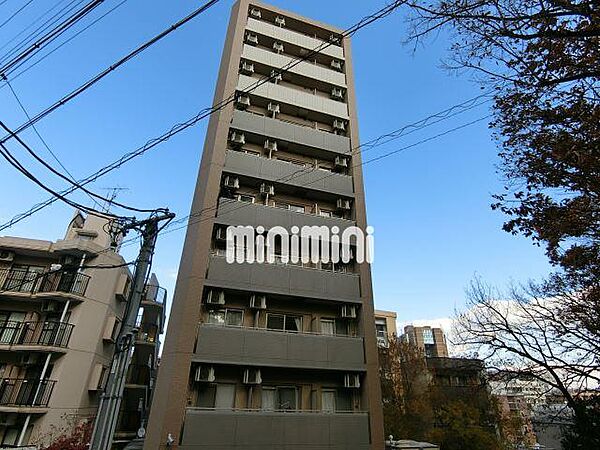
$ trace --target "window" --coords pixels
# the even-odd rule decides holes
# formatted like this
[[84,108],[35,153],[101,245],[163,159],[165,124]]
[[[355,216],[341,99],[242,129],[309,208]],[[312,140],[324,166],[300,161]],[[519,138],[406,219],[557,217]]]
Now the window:
[[237,326],[243,326],[243,311],[235,309],[219,309],[209,311],[208,316],[208,323],[216,325]]
[[431,345],[435,344],[433,333],[431,329],[429,328],[424,328],[422,332],[424,345],[425,344],[431,344]]
[[322,392],[322,397],[321,408],[323,412],[332,413],[342,411],[352,411],[352,394],[348,390],[334,389],[324,389]]
[[297,332],[302,330],[302,318],[301,316],[282,314],[273,314],[269,313],[267,316],[267,329],[276,330],[286,331]]
[[321,322],[321,333],[325,335],[334,335],[335,333],[335,320],[333,319],[321,319],[320,324]]
[[254,203],[255,201],[255,197],[251,195],[245,194],[239,194],[237,197],[238,201],[243,202],[250,203]]
[[283,386],[279,387],[262,387],[262,410],[298,410],[297,397],[297,388],[292,386],[292,387]]
[[332,211],[331,211],[320,209],[319,211],[319,215],[323,217],[332,217],[333,214]]
[[349,325],[347,321],[339,319],[321,319],[321,333],[327,335],[349,335]]
[[378,346],[379,345],[387,348],[388,344],[387,326],[385,322],[385,319],[381,320],[376,320],[376,334]]
[[198,391],[196,405],[198,407],[205,408],[226,409],[230,409],[234,407],[235,391],[235,384],[228,384],[220,383],[218,384],[200,384],[198,387]]

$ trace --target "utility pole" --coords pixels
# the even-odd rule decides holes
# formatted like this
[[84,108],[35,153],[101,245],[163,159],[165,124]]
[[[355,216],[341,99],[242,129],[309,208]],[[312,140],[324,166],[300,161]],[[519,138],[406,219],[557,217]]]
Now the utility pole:
[[122,325],[115,346],[115,352],[107,382],[101,398],[90,444],[90,450],[107,450],[111,449],[122,399],[127,371],[130,361],[134,340],[137,333],[136,320],[145,289],[145,283],[151,266],[151,262],[161,221],[174,219],[175,215],[167,210],[157,212],[147,219],[139,221],[135,220],[122,224],[117,231],[124,235],[130,230],[134,229],[140,232],[142,239],[142,243],[134,272],[132,287],[130,292]]

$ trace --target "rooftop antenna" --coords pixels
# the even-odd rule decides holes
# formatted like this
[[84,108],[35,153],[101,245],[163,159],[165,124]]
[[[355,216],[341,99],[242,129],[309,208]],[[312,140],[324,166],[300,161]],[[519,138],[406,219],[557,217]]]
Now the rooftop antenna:
[[107,201],[105,205],[103,207],[104,212],[109,213],[112,205],[114,201],[117,197],[121,191],[128,191],[131,189],[123,187],[118,186],[114,187],[111,187],[101,188],[101,190],[107,191],[110,193],[105,197],[107,197]]

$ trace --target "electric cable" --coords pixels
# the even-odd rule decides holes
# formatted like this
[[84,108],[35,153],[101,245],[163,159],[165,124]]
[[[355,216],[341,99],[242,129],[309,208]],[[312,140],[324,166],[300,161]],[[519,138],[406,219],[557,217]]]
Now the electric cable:
[[23,6],[18,9],[4,21],[5,22],[0,23],[0,28],[1,28],[7,24],[30,4],[35,0],[28,0]]
[[4,77],[8,77],[8,75],[43,48],[61,35],[66,31],[88,15],[96,8],[106,0],[92,0],[77,11],[63,22],[51,30],[30,46],[19,54],[0,66],[0,76]]
[[[119,167],[126,162],[143,154],[148,150],[169,139],[176,134],[194,125],[204,118],[220,110],[235,100],[237,91],[211,108],[205,108],[195,116],[182,123],[175,125],[167,132],[157,138],[151,139],[143,146],[105,167],[80,182],[83,185],[93,181],[107,173]],[[339,41],[354,34],[366,26],[390,14],[406,0],[394,2],[363,18],[340,34]],[[331,40],[321,44],[307,54],[300,58],[294,59],[282,67],[276,70],[269,76],[259,80],[247,88],[243,92],[248,94],[263,84],[272,80],[278,75],[288,71],[313,55],[334,44]],[[31,120],[14,130],[15,135],[22,131],[83,91],[108,73],[104,71],[50,107],[40,113]],[[56,199],[50,199],[35,206],[28,211],[15,217],[0,227],[0,231],[9,227],[53,203]],[[178,27],[195,14],[199,14],[198,10],[179,22]],[[214,0],[200,7],[205,8],[219,0]],[[76,188],[70,188],[62,193],[67,195]],[[10,136],[0,139],[0,143],[4,143]],[[125,57],[119,61],[125,61],[129,57]],[[164,37],[165,31],[158,36]],[[155,43],[157,38],[153,38]]]
[[[128,0],[122,0],[118,4],[97,18],[92,22],[67,39],[51,50],[46,53],[28,66],[11,77],[12,81],[16,80],[50,56],[61,48],[69,43],[90,28],[101,20],[105,17],[113,12],[124,4]],[[0,90],[6,86],[6,82],[5,84],[0,85]]]

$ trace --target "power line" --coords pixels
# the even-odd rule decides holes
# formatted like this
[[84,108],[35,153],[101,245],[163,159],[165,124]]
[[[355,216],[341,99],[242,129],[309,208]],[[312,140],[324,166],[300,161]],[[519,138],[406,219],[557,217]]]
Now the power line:
[[[36,66],[54,53],[90,28],[105,17],[110,14],[124,4],[128,0],[122,0],[122,1],[106,12],[97,18],[92,22],[83,28],[66,40],[48,52],[31,64],[11,77],[11,80],[15,80]],[[0,85],[0,89],[4,88],[6,84]]]
[[[479,118],[461,125],[408,145],[361,163],[352,166],[353,168],[366,165],[394,155],[452,133],[492,117],[488,114]],[[166,234],[186,228],[191,225],[197,224],[209,219],[214,221],[214,217],[202,217],[202,214],[218,208],[218,205],[217,206],[206,208],[200,211],[193,213],[174,222],[171,224],[179,223],[187,218],[200,217],[196,220],[191,220],[185,225],[167,230],[162,235]],[[230,209],[223,214],[228,214],[250,205],[249,203],[240,202],[240,207]],[[306,187],[309,185],[334,175],[335,174],[328,174],[323,177],[312,181],[303,185],[302,187]]]
[[30,46],[25,50],[11,59],[0,67],[0,76],[7,77],[11,71],[16,69],[35,54],[85,17],[106,0],[92,0],[60,24],[51,30]]
[[[175,125],[166,133],[150,140],[143,146],[125,155],[118,160],[101,169],[80,182],[82,186],[97,179],[107,173],[118,168],[128,161],[143,154],[147,151],[192,126],[204,118],[223,108],[237,97],[234,91],[230,96],[211,108],[205,108],[196,115],[186,121]],[[331,46],[334,42],[324,42],[300,58],[294,59],[267,77],[262,78],[242,92],[249,93],[278,75],[284,73],[325,48]],[[340,39],[351,36],[364,27],[390,14],[406,0],[395,2],[380,9],[376,12],[365,17],[342,33]],[[34,206],[29,210],[14,217],[7,222],[0,226],[0,231],[10,227],[50,205],[57,200],[51,198]],[[37,120],[35,118],[15,130],[16,134],[41,118],[42,112]],[[77,189],[73,187],[62,192],[63,195],[67,195]],[[2,144],[9,136],[0,141]],[[70,98],[71,94],[63,99]]]
[[24,5],[7,18],[4,22],[0,23],[0,28],[1,28],[7,24],[9,22],[17,15],[23,10],[30,4],[35,0],[28,0]]
[[[57,8],[67,0],[61,0],[57,2],[49,9],[30,23],[30,24],[18,33],[8,40],[0,47],[0,51],[3,50],[34,26],[46,16]],[[2,62],[11,55],[15,48],[20,46],[34,35],[40,30],[48,23],[58,15],[71,4],[76,2],[78,0],[72,0],[71,3],[62,9],[43,23],[35,30],[33,31],[19,43],[14,47],[5,55],[0,58],[1,63]]]
[[[118,68],[135,57],[179,28],[201,14],[221,0],[210,0],[184,18],[163,31],[129,53],[118,61],[84,83],[44,110],[39,113],[30,120],[15,129],[15,134],[18,134],[30,126],[81,94]],[[11,136],[5,136],[0,140],[0,144],[6,142]]]
[[[57,162],[60,166],[69,176],[75,182],[75,178],[63,164],[53,151],[51,149],[44,138],[40,134],[35,125],[31,126],[38,137],[47,150]],[[9,87],[18,104],[24,113],[28,120],[30,119],[28,112],[13,88],[11,83],[6,79],[6,83]],[[89,198],[100,208],[101,206],[96,200],[93,196],[88,193]]]
[[77,209],[81,209],[89,214],[95,215],[99,217],[106,217],[108,216],[117,217],[109,213],[104,214],[70,200],[65,197],[58,192],[48,187],[39,180],[24,167],[19,162],[10,152],[4,144],[0,143],[0,154],[6,161],[29,179],[46,191],[58,199],[71,206]]
[[[112,201],[85,188],[83,186],[72,180],[55,169],[45,161],[27,144],[0,120],[0,127],[2,128],[15,138],[22,147],[26,149],[29,154],[37,161],[54,174],[69,183],[74,187],[81,190],[91,196],[113,204],[125,209],[142,213],[151,213],[157,211],[154,209],[142,209],[129,206],[112,200]],[[40,182],[35,182],[46,190],[48,190],[47,187],[41,185]],[[11,155],[12,159],[16,161],[15,157]],[[4,146],[5,151],[10,155],[10,154]],[[20,168],[24,168],[21,164]]]

